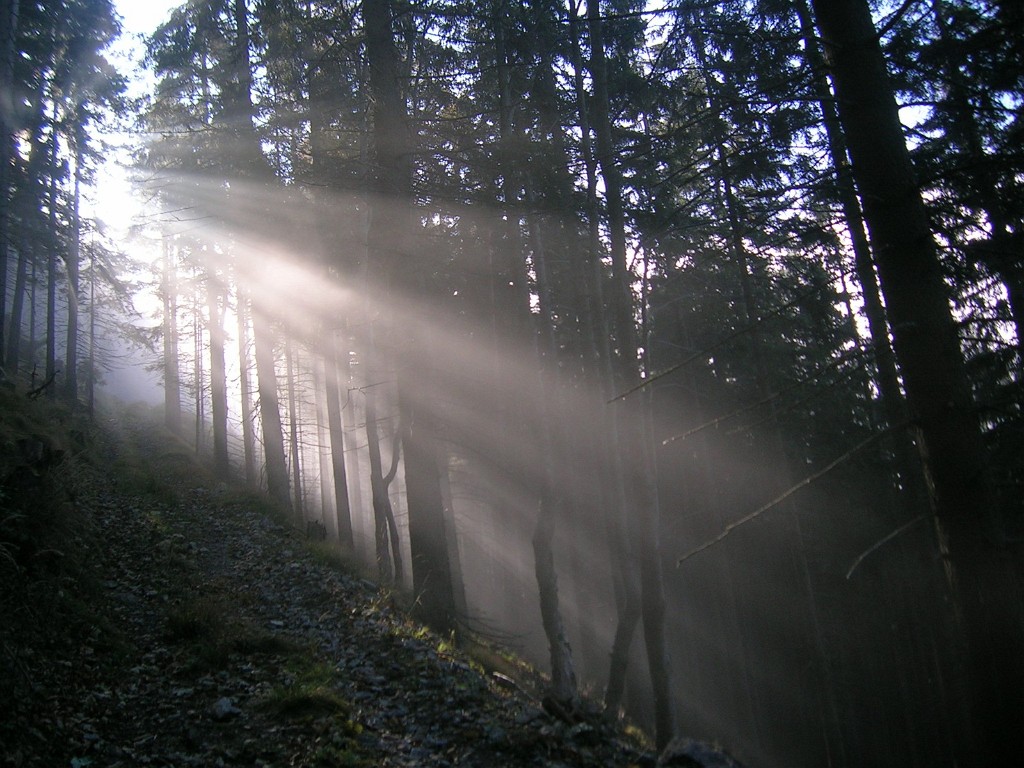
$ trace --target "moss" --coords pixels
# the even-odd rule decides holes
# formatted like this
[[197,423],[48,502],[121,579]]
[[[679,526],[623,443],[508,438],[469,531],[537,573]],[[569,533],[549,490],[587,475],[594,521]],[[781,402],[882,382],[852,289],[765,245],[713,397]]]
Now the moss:
[[160,509],[151,509],[144,514],[145,520],[153,530],[159,534],[167,536],[170,532],[170,527]]
[[640,748],[646,749],[650,749],[654,748],[654,742],[647,733],[638,727],[629,723],[625,723],[623,727],[624,736]]

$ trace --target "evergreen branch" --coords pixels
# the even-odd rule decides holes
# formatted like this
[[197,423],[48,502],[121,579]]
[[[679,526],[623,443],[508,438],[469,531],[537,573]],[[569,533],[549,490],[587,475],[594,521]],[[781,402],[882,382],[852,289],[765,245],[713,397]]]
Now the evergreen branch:
[[893,431],[891,427],[871,435],[862,441],[817,472],[806,477],[767,503],[745,516],[728,524],[721,532],[711,539],[692,549],[677,559],[676,564],[677,569],[685,561],[726,538],[732,531],[755,519],[776,506],[803,488],[815,482],[848,460],[857,453],[875,443]]
[[777,420],[780,415],[794,411],[807,403],[813,402],[828,392],[847,382],[858,372],[863,369],[863,365],[843,371],[837,377],[822,388],[813,391],[804,397],[794,401],[783,408],[758,421],[742,426],[735,427],[726,434],[728,436],[751,431],[764,424]]
[[[607,405],[624,399],[654,382],[679,370],[695,360],[758,328],[770,319],[776,317],[805,299],[813,295],[828,285],[828,283],[814,285],[808,290],[799,294],[791,300],[783,304],[761,317],[688,356],[681,361],[665,370],[651,376],[607,401]],[[847,270],[835,278],[840,279],[854,270]]]
[[879,28],[876,35],[878,40],[882,40],[901,20],[913,6],[917,4],[917,0],[904,0],[902,6],[893,12],[883,26]]
[[[723,422],[742,415],[777,400],[787,393],[798,389],[810,383],[818,382],[825,373],[812,374],[756,401],[710,420],[679,434],[662,440],[661,446],[666,446],[674,442],[686,439],[706,429],[717,426]],[[845,372],[827,386],[826,390],[830,390],[847,379],[863,366],[859,366],[851,372]],[[807,397],[797,401],[785,410],[791,410],[821,395],[822,391],[818,390]],[[743,431],[748,431],[766,421],[770,421],[778,415],[777,413],[770,418],[745,427],[738,427],[732,430],[728,434],[733,434]],[[830,363],[833,368],[849,360],[846,356]],[[857,357],[865,354],[865,350],[858,348],[852,357]]]

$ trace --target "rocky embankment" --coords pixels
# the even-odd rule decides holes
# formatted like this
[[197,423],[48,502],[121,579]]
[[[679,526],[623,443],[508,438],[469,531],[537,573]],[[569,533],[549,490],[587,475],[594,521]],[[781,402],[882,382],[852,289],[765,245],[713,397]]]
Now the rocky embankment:
[[[0,765],[7,766],[588,766],[654,765],[654,757],[597,716],[567,723],[546,713],[527,683],[493,673],[408,619],[385,592],[338,565],[327,547],[312,545],[268,514],[252,496],[206,482],[186,467],[171,481],[146,474],[188,459],[145,445],[145,430],[135,429],[131,451],[157,462],[156,468],[135,463],[130,482],[118,475],[118,459],[74,465],[73,497],[63,511],[77,522],[80,552],[74,568],[49,567],[47,580],[19,586],[4,606],[15,618],[2,635],[2,670],[11,677],[0,723]],[[60,560],[60,541],[49,556]]]

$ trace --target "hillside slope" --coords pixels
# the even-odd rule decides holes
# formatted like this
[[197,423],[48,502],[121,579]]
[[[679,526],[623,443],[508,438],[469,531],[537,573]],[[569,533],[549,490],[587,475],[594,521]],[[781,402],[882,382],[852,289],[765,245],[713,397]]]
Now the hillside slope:
[[570,724],[547,715],[527,683],[489,672],[438,637],[410,621],[386,593],[339,567],[326,547],[312,546],[274,518],[259,499],[210,481],[188,451],[130,412],[104,436],[61,449],[35,476],[51,476],[53,488],[27,516],[41,516],[46,545],[4,538],[0,671],[6,681],[0,694],[0,766],[31,766],[577,766],[654,765],[654,758],[598,717]]

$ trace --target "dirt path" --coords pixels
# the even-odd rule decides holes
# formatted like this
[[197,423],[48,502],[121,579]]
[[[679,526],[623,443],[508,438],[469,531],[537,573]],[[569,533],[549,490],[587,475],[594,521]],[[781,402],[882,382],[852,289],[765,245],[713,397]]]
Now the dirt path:
[[90,766],[579,766],[654,765],[651,756],[635,749],[597,718],[569,725],[547,715],[535,700],[461,656],[440,639],[410,621],[370,584],[331,565],[322,549],[313,548],[229,489],[200,487],[178,493],[172,502],[126,493],[107,477],[86,477],[77,505],[94,518],[97,590],[91,628],[42,659],[28,655],[36,696],[15,714],[25,725],[1,753],[7,766]]

